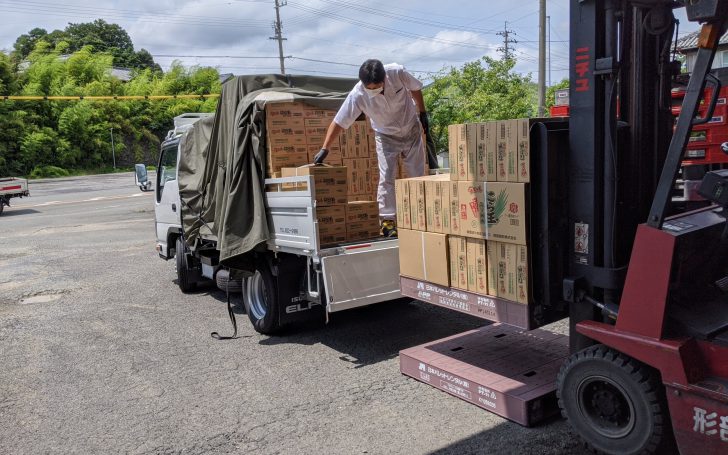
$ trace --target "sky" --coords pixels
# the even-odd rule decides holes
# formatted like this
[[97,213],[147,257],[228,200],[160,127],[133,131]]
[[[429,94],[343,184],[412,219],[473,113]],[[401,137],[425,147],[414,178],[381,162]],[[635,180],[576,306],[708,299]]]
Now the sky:
[[[483,56],[501,58],[505,30],[509,30],[509,45],[517,61],[516,72],[530,74],[535,82],[538,76],[538,0],[465,0],[461,1],[387,0],[279,0],[286,5],[280,8],[286,73],[356,77],[359,65],[368,58],[400,63],[424,81],[445,67],[458,67]],[[36,27],[48,30],[63,29],[69,23],[89,22],[99,18],[120,25],[129,33],[136,49],[146,48],[165,70],[176,59],[187,66],[214,66],[222,73],[246,74],[279,72],[278,43],[272,39],[275,16],[274,0],[199,0],[195,1],[99,0],[88,2],[73,0],[0,0],[0,48],[9,51],[18,36]],[[550,18],[550,63],[547,67],[546,81],[556,83],[568,76],[569,0],[547,0],[547,14]],[[681,19],[681,32],[695,30],[695,26]]]

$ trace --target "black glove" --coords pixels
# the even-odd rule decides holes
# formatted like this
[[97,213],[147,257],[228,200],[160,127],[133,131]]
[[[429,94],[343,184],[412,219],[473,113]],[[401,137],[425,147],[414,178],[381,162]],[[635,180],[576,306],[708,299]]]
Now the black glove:
[[426,134],[429,133],[429,123],[428,119],[427,112],[420,112],[419,117],[422,127]]
[[327,148],[321,148],[319,152],[315,155],[313,162],[313,164],[323,164],[323,163],[329,152]]

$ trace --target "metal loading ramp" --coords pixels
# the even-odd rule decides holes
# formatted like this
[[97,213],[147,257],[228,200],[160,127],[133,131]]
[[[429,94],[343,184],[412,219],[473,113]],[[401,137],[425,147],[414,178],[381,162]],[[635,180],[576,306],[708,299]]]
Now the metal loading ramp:
[[524,426],[532,426],[558,413],[556,394],[556,376],[568,353],[568,337],[543,329],[525,331],[506,325],[497,323],[400,351],[400,370],[404,374]]

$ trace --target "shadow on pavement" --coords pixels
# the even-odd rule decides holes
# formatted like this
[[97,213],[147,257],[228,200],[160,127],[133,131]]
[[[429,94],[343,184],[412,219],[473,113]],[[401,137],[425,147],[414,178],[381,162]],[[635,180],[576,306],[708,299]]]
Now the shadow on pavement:
[[401,299],[351,310],[330,314],[329,324],[313,324],[291,328],[280,336],[265,338],[259,342],[263,345],[271,345],[291,343],[309,345],[320,343],[342,354],[340,360],[351,363],[354,368],[358,368],[395,358],[400,350],[486,325],[486,321],[416,301]]
[[0,219],[5,218],[11,216],[16,216],[23,215],[27,214],[40,213],[40,211],[33,209],[16,209],[8,208],[6,207],[1,215],[0,214]]
[[[545,455],[584,455],[592,453],[584,448],[578,437],[571,432],[567,423],[558,417],[554,417],[533,428],[525,428],[511,422],[504,422],[489,429],[453,443],[445,447],[431,451],[428,455],[502,454]],[[561,438],[554,438],[553,434],[545,433],[542,428],[549,425],[551,432],[563,433]]]

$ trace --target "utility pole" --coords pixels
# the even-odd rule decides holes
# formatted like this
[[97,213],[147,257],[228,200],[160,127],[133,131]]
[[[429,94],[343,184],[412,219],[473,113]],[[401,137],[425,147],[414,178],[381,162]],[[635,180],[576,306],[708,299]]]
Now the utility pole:
[[115,160],[115,150],[114,141],[113,128],[114,127],[110,128],[111,138],[112,151],[113,169],[116,169]]
[[512,48],[508,45],[512,44],[516,44],[518,42],[514,39],[510,38],[510,35],[514,33],[513,30],[508,30],[507,20],[505,23],[504,31],[496,33],[504,38],[504,45],[496,50],[499,52],[503,52],[504,60],[512,59]]
[[539,0],[539,49],[538,84],[538,117],[544,117],[545,113],[545,95],[546,89],[545,85],[546,77],[546,0]]
[[275,0],[276,20],[273,24],[273,28],[275,36],[268,38],[270,39],[278,41],[279,56],[280,64],[280,68],[281,74],[285,74],[284,58],[283,51],[283,41],[287,39],[282,36],[282,24],[280,18],[280,8],[287,5],[287,0]]
[[547,16],[548,38],[547,37],[548,43],[548,86],[550,87],[552,86],[551,71],[551,33],[550,16]]

